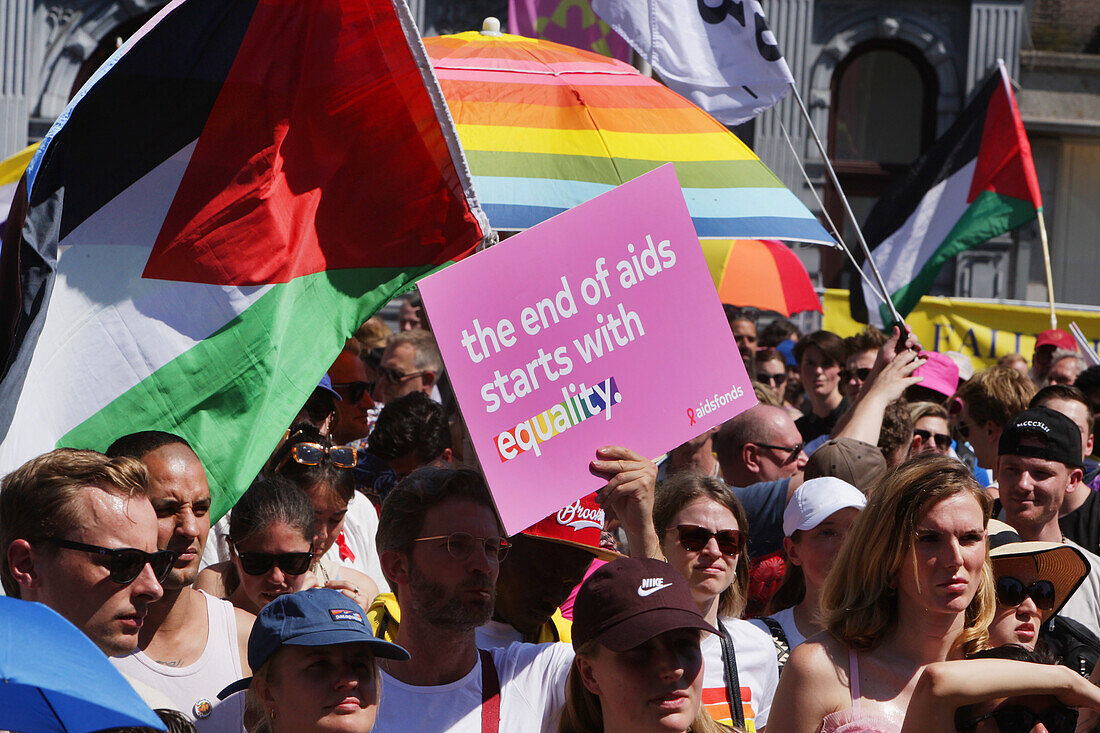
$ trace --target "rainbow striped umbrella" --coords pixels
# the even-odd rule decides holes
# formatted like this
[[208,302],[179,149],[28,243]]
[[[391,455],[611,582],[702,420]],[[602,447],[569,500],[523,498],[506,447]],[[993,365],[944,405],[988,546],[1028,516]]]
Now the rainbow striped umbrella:
[[492,225],[499,230],[523,230],[668,162],[674,162],[699,237],[784,239],[834,245],[833,239],[795,195],[732,133],[692,103],[623,62],[552,42],[504,34],[497,36],[471,32],[423,39],[451,111],[472,172],[478,198]]
[[753,306],[762,310],[776,311],[787,317],[798,312],[812,310],[822,313],[822,306],[809,275],[801,261],[789,247],[778,241],[754,240],[703,240],[702,247],[708,266],[722,302],[740,306]]

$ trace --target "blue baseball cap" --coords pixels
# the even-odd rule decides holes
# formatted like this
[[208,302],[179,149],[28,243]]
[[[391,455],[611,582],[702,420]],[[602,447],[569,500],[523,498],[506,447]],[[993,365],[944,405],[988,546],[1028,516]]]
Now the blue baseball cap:
[[325,390],[332,395],[334,399],[342,401],[342,398],[338,392],[333,388],[330,376],[326,373],[322,377],[318,385],[317,389]]
[[794,367],[798,366],[797,361],[794,355],[795,342],[788,339],[783,341],[774,348],[783,356],[786,365],[790,367]]
[[[309,646],[325,646],[352,643],[367,643],[374,656],[404,661],[411,657],[404,648],[374,636],[361,607],[339,591],[328,588],[312,588],[294,593],[281,595],[261,610],[250,633],[248,644],[248,661],[252,670],[259,669],[282,645]],[[249,687],[253,677],[247,677],[231,684],[217,694],[220,700]]]

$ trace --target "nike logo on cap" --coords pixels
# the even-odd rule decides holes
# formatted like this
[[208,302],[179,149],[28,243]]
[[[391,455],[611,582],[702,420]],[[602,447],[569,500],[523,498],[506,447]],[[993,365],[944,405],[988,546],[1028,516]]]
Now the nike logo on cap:
[[664,578],[649,578],[643,579],[637,591],[638,596],[643,597],[648,596],[657,591],[672,586],[671,582],[665,582]]

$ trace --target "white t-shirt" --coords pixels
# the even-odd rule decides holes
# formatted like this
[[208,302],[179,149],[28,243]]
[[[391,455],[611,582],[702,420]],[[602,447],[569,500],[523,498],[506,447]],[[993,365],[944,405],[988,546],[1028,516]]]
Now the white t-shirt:
[[[778,612],[769,617],[781,626],[786,637],[789,650],[793,651],[794,648],[804,642],[807,638],[799,631],[794,618],[794,608],[792,607]],[[751,619],[750,623],[760,628],[770,635],[771,633],[766,624],[761,619]]]
[[[565,700],[565,682],[574,657],[572,646],[567,644],[533,644],[515,643],[507,647],[490,649],[501,684],[500,733],[532,733],[539,730],[549,733],[555,729],[558,713]],[[472,670],[462,678],[450,684],[434,686],[416,686],[405,684],[382,671],[382,697],[373,733],[481,733],[482,671],[480,656]]]
[[1086,558],[1090,566],[1090,571],[1082,583],[1059,612],[1059,615],[1074,620],[1088,628],[1095,635],[1100,637],[1100,557],[1068,539],[1064,539],[1064,543],[1080,550]]
[[475,642],[478,648],[485,649],[490,649],[498,647],[506,647],[514,643],[523,642],[524,638],[522,633],[510,625],[499,621],[491,620],[482,626],[475,629]]
[[[767,724],[773,697],[779,678],[775,647],[770,635],[747,621],[725,616],[721,620],[729,633],[734,647],[744,715],[746,733],[753,733]],[[711,716],[721,723],[732,726],[732,716],[724,676],[724,668],[720,636],[706,633],[701,645],[704,663],[704,679],[703,702]]]

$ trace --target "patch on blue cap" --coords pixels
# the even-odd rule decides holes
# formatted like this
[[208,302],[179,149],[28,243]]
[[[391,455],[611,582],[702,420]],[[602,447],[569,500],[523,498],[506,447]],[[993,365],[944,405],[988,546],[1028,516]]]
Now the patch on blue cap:
[[334,621],[355,621],[362,625],[364,624],[363,618],[359,612],[348,609],[341,609],[329,609],[329,613]]

